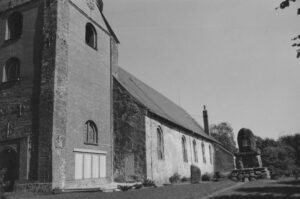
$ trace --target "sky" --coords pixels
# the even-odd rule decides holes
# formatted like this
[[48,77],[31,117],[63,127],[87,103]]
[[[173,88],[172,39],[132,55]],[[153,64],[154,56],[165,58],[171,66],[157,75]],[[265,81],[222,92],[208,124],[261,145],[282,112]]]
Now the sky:
[[291,38],[300,34],[300,28],[299,24],[300,16],[296,15],[296,10],[300,5],[300,1],[295,2],[290,8],[283,10],[275,10],[281,0],[137,0],[104,0],[104,12],[120,41],[119,50],[119,65],[126,70],[182,107],[203,126],[202,117],[203,104],[207,106],[210,124],[217,124],[223,122],[230,122],[236,136],[240,128],[250,128],[254,134],[264,138],[277,138],[282,135],[300,133],[300,59],[296,59],[296,49],[291,46]]

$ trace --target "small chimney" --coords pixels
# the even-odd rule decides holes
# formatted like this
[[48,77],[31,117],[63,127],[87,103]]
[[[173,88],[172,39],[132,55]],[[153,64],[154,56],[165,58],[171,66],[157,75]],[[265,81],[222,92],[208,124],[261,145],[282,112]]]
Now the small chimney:
[[204,106],[203,115],[204,126],[204,130],[207,135],[210,135],[209,130],[209,128],[208,115],[205,104]]

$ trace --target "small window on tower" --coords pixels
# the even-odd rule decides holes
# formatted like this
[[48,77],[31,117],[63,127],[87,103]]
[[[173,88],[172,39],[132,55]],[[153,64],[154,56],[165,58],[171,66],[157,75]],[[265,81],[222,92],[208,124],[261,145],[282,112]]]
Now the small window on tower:
[[86,124],[86,133],[85,144],[89,144],[96,145],[98,144],[98,132],[96,124],[92,121],[87,121]]
[[6,31],[5,40],[12,40],[20,38],[22,34],[23,24],[23,17],[21,13],[19,12],[14,12],[7,18],[6,25]]
[[96,30],[92,24],[91,23],[87,23],[86,26],[86,44],[95,49],[97,49],[97,34]]
[[2,82],[5,83],[5,82],[16,81],[20,79],[20,63],[19,59],[15,58],[10,58],[6,63],[4,67],[3,68]]

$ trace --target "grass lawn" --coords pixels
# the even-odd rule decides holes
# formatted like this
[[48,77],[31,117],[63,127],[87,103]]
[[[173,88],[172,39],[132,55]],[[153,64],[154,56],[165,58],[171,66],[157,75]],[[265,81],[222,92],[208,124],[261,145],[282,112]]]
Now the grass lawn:
[[11,199],[38,199],[99,199],[199,199],[211,194],[217,191],[236,184],[237,183],[229,180],[225,180],[218,182],[212,182],[196,184],[185,184],[171,185],[162,187],[154,188],[148,188],[137,190],[131,190],[124,192],[115,192],[111,193],[95,192],[67,193],[52,195],[39,195],[27,193],[17,194],[12,194],[6,198]]
[[282,179],[274,180],[261,180],[255,181],[245,184],[244,185],[228,191],[221,193],[216,196],[210,198],[212,199],[279,199],[283,198],[287,199],[300,198],[300,180],[296,180],[292,178],[280,178]]

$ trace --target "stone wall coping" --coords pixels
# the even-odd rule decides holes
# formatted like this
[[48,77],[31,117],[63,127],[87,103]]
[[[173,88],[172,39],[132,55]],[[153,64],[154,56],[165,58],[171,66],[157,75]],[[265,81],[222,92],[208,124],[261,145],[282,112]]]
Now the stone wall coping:
[[73,152],[74,150],[74,152],[87,153],[102,154],[107,154],[107,152],[105,151],[99,150],[85,149],[74,148]]

